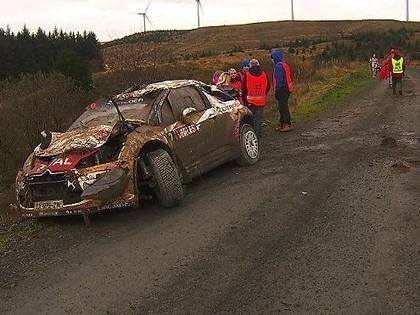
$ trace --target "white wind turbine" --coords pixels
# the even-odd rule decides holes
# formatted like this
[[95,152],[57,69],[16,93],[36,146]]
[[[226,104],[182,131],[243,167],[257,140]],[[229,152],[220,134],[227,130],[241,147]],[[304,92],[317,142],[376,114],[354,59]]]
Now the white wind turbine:
[[294,20],[294,9],[293,0],[291,0],[291,16],[293,22]]
[[200,28],[200,9],[203,14],[203,12],[201,4],[201,0],[195,0],[197,4],[197,14],[198,28]]
[[143,11],[145,12],[139,12],[133,13],[139,15],[143,17],[143,32],[146,32],[146,18],[147,20],[151,26],[152,24],[148,16],[147,15],[147,11],[151,3],[151,0],[150,0],[145,10]]

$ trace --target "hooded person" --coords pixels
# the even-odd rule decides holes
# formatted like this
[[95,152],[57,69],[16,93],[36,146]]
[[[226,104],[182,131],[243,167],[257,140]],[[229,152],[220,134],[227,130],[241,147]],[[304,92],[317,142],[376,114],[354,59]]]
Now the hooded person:
[[240,66],[240,71],[238,73],[240,77],[241,81],[243,81],[244,77],[249,70],[250,66],[249,61],[248,59],[245,59],[241,61]]
[[244,77],[242,84],[242,95],[243,103],[250,109],[253,114],[254,120],[254,128],[256,133],[259,138],[262,136],[262,127],[263,109],[266,104],[267,99],[267,95],[270,89],[270,84],[267,73],[263,70],[262,70],[258,60],[253,58],[250,62],[250,66],[249,70]]
[[284,60],[283,54],[281,50],[276,50],[271,53],[271,58],[274,64],[273,79],[273,85],[275,92],[275,97],[278,103],[279,114],[280,118],[280,125],[276,129],[276,131],[285,132],[293,130],[288,102],[290,94],[293,92],[294,88],[292,78],[292,72],[290,67]]

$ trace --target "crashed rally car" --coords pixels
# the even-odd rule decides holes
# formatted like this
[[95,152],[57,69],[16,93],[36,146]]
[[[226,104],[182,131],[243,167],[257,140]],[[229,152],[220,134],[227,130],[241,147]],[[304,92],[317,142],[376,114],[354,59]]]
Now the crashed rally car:
[[183,184],[225,162],[235,160],[241,165],[250,165],[258,162],[260,156],[258,139],[254,131],[252,113],[229,94],[222,90],[195,80],[178,80],[150,84],[142,87],[133,87],[107,100],[98,101],[89,105],[84,113],[63,133],[43,131],[43,140],[26,160],[16,179],[16,188],[18,205],[24,217],[34,217],[79,214],[86,215],[107,209],[137,206],[142,199],[155,199],[164,206],[169,207],[179,204],[183,198]]

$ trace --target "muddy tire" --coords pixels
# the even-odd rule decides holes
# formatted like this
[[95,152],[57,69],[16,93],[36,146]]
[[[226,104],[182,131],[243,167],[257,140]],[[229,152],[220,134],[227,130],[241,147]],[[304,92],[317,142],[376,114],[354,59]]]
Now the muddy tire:
[[153,174],[152,187],[160,204],[165,207],[172,207],[181,203],[183,198],[183,187],[176,167],[170,155],[164,149],[158,149],[147,154],[148,160],[152,174]]
[[254,164],[258,162],[260,157],[259,144],[259,140],[253,128],[248,124],[244,124],[241,126],[240,137],[240,141],[239,146],[240,144],[241,156],[235,161],[240,165],[244,166],[246,165],[250,165]]

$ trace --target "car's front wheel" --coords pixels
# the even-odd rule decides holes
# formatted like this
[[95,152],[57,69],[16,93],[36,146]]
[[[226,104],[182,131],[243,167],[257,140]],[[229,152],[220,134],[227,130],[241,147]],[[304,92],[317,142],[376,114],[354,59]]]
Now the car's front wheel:
[[147,154],[148,160],[151,170],[153,178],[152,185],[159,203],[166,207],[172,207],[180,204],[183,198],[183,189],[180,177],[177,171],[177,169],[173,161],[168,152],[162,149],[158,149]]
[[260,157],[259,144],[259,140],[253,128],[248,124],[244,124],[241,126],[240,137],[240,144],[239,142],[241,152],[241,156],[236,160],[239,165],[250,165],[254,164],[258,162]]

